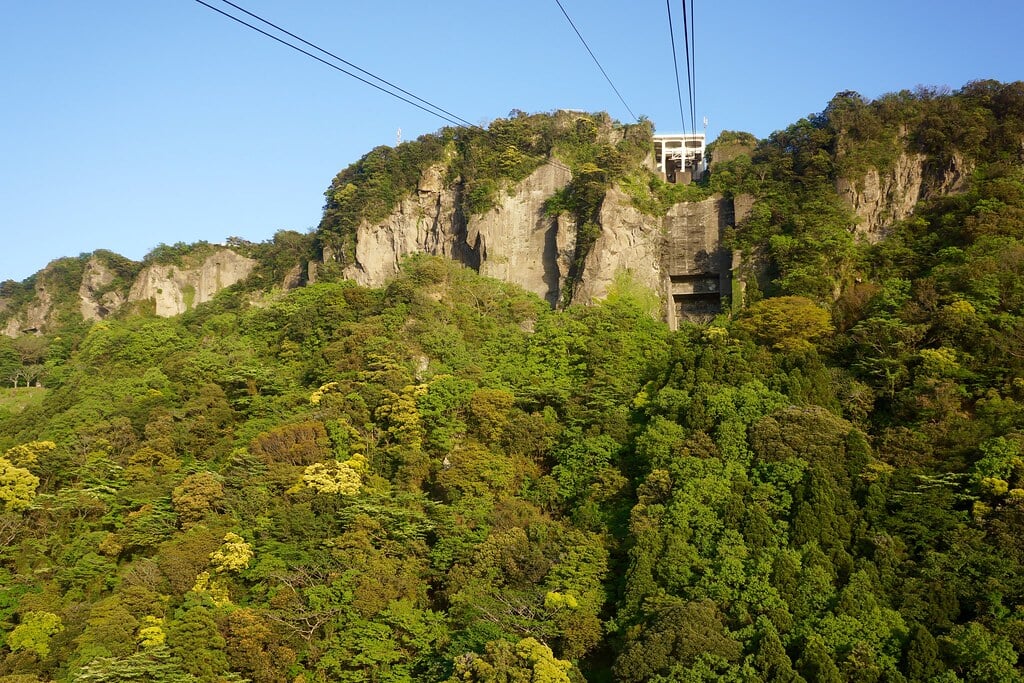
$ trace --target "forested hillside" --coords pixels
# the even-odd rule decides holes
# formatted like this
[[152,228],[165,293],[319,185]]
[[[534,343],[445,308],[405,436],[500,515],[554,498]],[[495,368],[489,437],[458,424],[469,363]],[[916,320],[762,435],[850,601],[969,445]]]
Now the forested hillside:
[[[0,378],[26,371],[43,386],[0,390],[0,681],[166,682],[494,681],[1008,682],[1022,680],[1024,641],[1024,84],[985,81],[952,92],[902,92],[869,103],[853,93],[840,94],[822,111],[758,143],[752,152],[715,166],[705,186],[684,192],[752,196],[753,210],[728,239],[744,256],[742,297],[712,323],[671,332],[658,319],[658,299],[623,273],[605,302],[555,311],[538,297],[437,257],[412,257],[385,288],[361,288],[325,268],[317,282],[285,292],[239,283],[177,317],[159,318],[136,311],[89,324],[69,313],[58,330],[0,341]],[[836,188],[840,180],[887,173],[908,153],[923,159],[925,190],[914,212],[869,240]],[[352,206],[329,199],[323,234],[253,249],[262,283],[274,282],[315,239],[347,250],[345,222],[376,208],[350,168]],[[602,167],[613,156],[593,156],[587,171],[603,184],[640,177]],[[672,192],[650,179],[648,200]],[[501,188],[481,183],[480,202]]]

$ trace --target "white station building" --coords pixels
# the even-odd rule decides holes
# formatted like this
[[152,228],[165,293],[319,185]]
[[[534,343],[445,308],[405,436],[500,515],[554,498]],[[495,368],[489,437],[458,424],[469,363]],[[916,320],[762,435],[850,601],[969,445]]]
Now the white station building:
[[702,132],[697,134],[674,134],[654,135],[655,163],[657,170],[662,173],[667,181],[685,183],[701,178],[707,169],[707,163],[705,159],[705,136]]

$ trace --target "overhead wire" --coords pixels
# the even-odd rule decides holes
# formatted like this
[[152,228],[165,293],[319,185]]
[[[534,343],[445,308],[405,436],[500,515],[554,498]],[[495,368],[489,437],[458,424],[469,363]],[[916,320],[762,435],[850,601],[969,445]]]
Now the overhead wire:
[[301,48],[235,16],[209,4],[203,0],[194,0],[198,3],[224,16],[313,59],[331,68],[341,72],[378,90],[407,103],[425,112],[442,119],[456,126],[462,125],[458,121],[441,114],[357,75],[310,52]]
[[[273,40],[397,99],[409,104],[458,128],[464,127],[476,130],[495,139],[497,135],[491,131],[473,123],[403,89],[387,80],[357,66],[326,50],[235,4],[229,0],[220,0],[224,3],[300,42],[406,95],[420,102],[414,101],[322,58],[308,51],[202,0],[194,0],[199,4]],[[544,163],[572,173],[572,169],[553,158],[545,157]]]
[[315,44],[242,7],[228,0],[219,0],[226,4],[294,39],[354,69],[359,72],[376,80],[452,118],[469,127],[476,127],[474,124],[431,102],[420,97],[381,77],[374,74]]
[[675,80],[680,114],[683,132],[685,133],[686,127],[686,119],[682,102],[681,87],[679,76],[677,53],[674,35],[674,31],[671,8],[671,0],[666,0],[666,6],[668,17],[668,22],[675,74]]
[[696,88],[697,84],[696,77],[696,69],[695,28],[695,8],[696,0],[690,0],[690,30],[691,52],[692,97],[691,102],[693,118],[692,119],[696,135]]
[[682,0],[682,8],[686,57],[688,89],[691,119],[691,131],[695,136],[696,132],[694,96],[694,79],[693,64],[690,41],[690,33],[691,29],[688,21],[686,0]]
[[566,10],[560,0],[554,0],[597,66],[623,105],[630,115],[636,121],[640,120],[632,111],[590,47]]

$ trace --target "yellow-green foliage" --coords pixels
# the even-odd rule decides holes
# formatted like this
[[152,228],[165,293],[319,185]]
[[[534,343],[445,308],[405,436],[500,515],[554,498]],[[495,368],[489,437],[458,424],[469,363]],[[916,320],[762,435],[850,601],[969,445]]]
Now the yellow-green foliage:
[[812,300],[799,296],[784,296],[760,301],[745,311],[738,324],[740,328],[760,341],[778,350],[787,351],[804,351],[813,348],[814,343],[830,335],[834,330],[829,312],[818,306]]
[[56,448],[56,444],[52,441],[34,441],[15,446],[7,450],[3,457],[18,466],[27,467],[38,463],[39,456],[48,453]]
[[653,216],[664,216],[672,206],[684,202],[699,202],[713,195],[705,185],[668,183],[647,169],[638,169],[618,181],[620,188],[629,196],[634,207],[646,214]]
[[247,543],[240,535],[229,532],[223,537],[223,543],[220,548],[210,554],[210,563],[216,572],[222,573],[229,572],[237,572],[247,568],[254,554],[251,544]]
[[557,659],[549,647],[529,636],[515,643],[504,641],[495,641],[487,644],[485,655],[480,656],[471,654],[457,660],[454,675],[449,679],[449,683],[465,682],[480,683],[502,683],[508,681],[529,681],[533,683],[570,683],[569,671],[573,668],[571,662]]
[[338,382],[329,382],[322,385],[315,391],[311,393],[309,400],[311,405],[315,406],[320,404],[325,394],[337,389],[338,385]]
[[39,484],[39,478],[32,474],[29,470],[16,466],[5,458],[0,457],[0,499],[6,512],[26,510],[31,504]]
[[922,368],[925,374],[938,377],[955,375],[962,369],[957,361],[956,350],[949,347],[941,347],[937,349],[922,349],[919,353],[922,363]]
[[162,646],[166,640],[166,634],[163,628],[164,624],[164,619],[151,615],[147,615],[142,618],[137,637],[138,642],[141,648],[150,648]]
[[198,574],[191,590],[195,593],[208,597],[216,606],[221,607],[231,604],[229,592],[227,588],[219,579],[211,577],[210,571],[203,571]]
[[13,651],[25,650],[33,653],[42,658],[48,657],[50,650],[50,640],[52,636],[63,631],[64,627],[61,619],[58,615],[44,611],[30,611],[25,614],[20,624],[11,631],[7,638],[7,643]]
[[545,608],[554,610],[563,609],[576,609],[580,606],[577,600],[571,593],[562,593],[555,591],[550,591],[545,594],[544,603]]
[[302,477],[302,484],[315,492],[323,494],[338,494],[346,496],[356,495],[360,491],[362,484],[361,474],[365,469],[365,460],[362,455],[357,454],[345,462],[336,460],[312,464],[305,468]]

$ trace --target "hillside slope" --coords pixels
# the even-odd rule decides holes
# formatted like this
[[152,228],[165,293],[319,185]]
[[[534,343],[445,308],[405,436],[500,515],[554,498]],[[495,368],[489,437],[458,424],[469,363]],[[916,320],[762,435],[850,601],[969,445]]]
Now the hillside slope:
[[[359,199],[330,202],[316,235],[280,234],[263,246],[231,240],[230,249],[255,261],[248,277],[169,318],[144,305],[85,322],[78,290],[102,304],[131,291],[143,266],[102,254],[57,262],[41,280],[56,312],[37,333],[0,338],[0,371],[20,379],[0,403],[0,681],[660,681],[1018,681],[1024,665],[1024,228],[1024,83],[979,82],[954,93],[901,93],[870,102],[843,92],[823,111],[717,164],[705,187],[663,187],[630,163],[616,167],[587,143],[555,153],[575,172],[544,213],[577,226],[575,243],[598,242],[629,223],[608,221],[608,200],[655,221],[711,197],[750,203],[748,215],[724,236],[741,263],[733,309],[708,323],[671,330],[655,316],[661,304],[639,277],[613,276],[593,306],[565,305],[588,284],[576,249],[557,300],[481,274],[451,258],[412,253],[382,286],[364,286],[344,277],[358,267],[360,231],[399,234],[396,207],[435,202],[454,185],[463,214],[483,216],[536,182],[543,160],[517,166],[513,176],[445,172],[432,199],[418,190],[425,169],[491,159],[471,145],[458,162],[407,148],[408,176],[390,174],[406,164],[344,171],[331,188]],[[156,266],[186,271],[224,248],[163,247]],[[4,288],[9,314],[40,301],[31,282]]]

